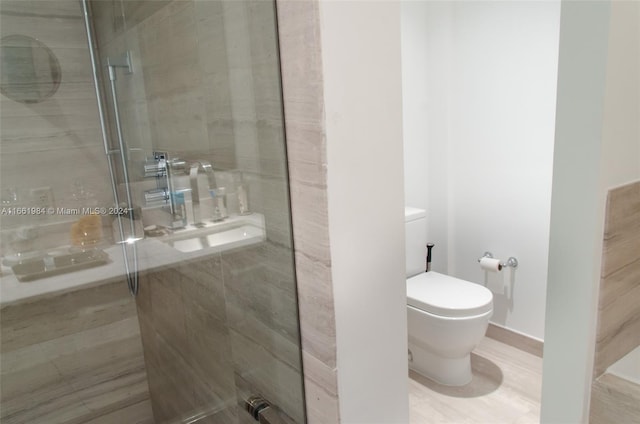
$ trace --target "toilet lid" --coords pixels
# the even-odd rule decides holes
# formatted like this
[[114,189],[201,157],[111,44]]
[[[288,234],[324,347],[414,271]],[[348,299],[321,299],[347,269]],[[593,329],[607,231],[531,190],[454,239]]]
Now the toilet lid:
[[418,275],[407,280],[407,304],[413,307],[435,315],[450,317],[462,317],[482,314],[492,310],[493,293],[484,286],[434,272],[426,272]]

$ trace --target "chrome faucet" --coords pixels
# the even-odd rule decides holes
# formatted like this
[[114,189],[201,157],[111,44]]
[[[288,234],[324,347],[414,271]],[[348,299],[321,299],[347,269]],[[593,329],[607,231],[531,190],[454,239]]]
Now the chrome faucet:
[[204,226],[204,222],[202,220],[200,208],[200,194],[198,180],[198,175],[201,169],[207,176],[207,193],[212,186],[216,187],[215,177],[210,163],[205,161],[198,161],[190,164],[189,174],[191,191],[194,226]]

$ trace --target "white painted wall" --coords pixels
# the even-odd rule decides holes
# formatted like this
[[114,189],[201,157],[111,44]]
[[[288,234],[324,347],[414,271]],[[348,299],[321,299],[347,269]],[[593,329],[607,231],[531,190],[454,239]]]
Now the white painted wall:
[[589,402],[597,317],[597,298],[600,275],[605,203],[608,189],[640,178],[640,2],[564,2],[562,6],[558,99],[552,204],[546,334],[544,355],[541,423],[574,423],[588,421]]
[[611,2],[611,17],[607,56],[606,91],[605,96],[603,134],[604,145],[601,159],[602,167],[601,188],[605,193],[610,188],[622,185],[640,179],[640,2],[636,1],[616,2]]
[[[431,26],[429,9],[445,3],[435,3],[430,6],[427,2],[419,1],[404,1],[401,7],[402,78],[403,96],[403,125],[405,180],[405,200],[408,205],[424,208],[428,205],[429,194],[427,161],[428,153],[427,135],[430,128],[427,117],[438,110],[442,110],[442,117],[447,112],[447,108],[433,110],[429,107],[438,101],[428,101],[428,97],[433,91],[429,83],[437,78],[431,74],[436,71],[434,65],[429,66],[426,44],[430,39],[429,34],[436,31]],[[438,74],[439,79],[446,76]],[[411,170],[410,176],[405,170]],[[449,21],[442,20],[445,24]]]
[[485,283],[485,273],[480,270],[476,260],[486,250],[503,259],[514,255],[521,263],[515,274],[503,273],[500,277],[507,289],[494,291],[494,311],[493,322],[525,334],[543,339],[544,325],[556,88],[560,2],[510,2],[478,1],[474,2],[403,2],[403,88],[405,143],[405,187],[408,205],[427,208],[430,241],[435,242],[433,269],[468,280]]
[[329,227],[336,324],[338,388],[341,423],[408,423],[408,399],[406,309],[404,247],[404,216],[400,47],[400,4],[396,2],[320,2],[320,16],[326,124]]
[[402,67],[403,89],[403,119],[405,170],[405,200],[407,205],[426,209],[429,240],[436,244],[432,261],[432,269],[446,273],[448,269],[449,225],[449,185],[448,170],[450,143],[450,104],[452,99],[450,95],[452,60],[452,2],[403,1],[402,6]]

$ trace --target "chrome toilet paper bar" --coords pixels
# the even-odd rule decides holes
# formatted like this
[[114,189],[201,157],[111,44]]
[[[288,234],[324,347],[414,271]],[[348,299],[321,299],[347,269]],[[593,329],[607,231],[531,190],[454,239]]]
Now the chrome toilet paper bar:
[[[503,267],[510,267],[514,268],[514,269],[518,267],[518,260],[514,257],[509,257],[507,261],[506,262],[500,261],[500,266]],[[484,252],[483,256],[476,261],[481,262],[483,258],[494,258],[491,252],[487,251],[485,252]]]

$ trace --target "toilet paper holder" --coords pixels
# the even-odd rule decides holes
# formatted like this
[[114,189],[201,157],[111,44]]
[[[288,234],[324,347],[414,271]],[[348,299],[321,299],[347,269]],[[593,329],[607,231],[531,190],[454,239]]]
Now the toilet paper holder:
[[[510,267],[514,268],[514,269],[518,267],[518,260],[514,257],[509,257],[507,261],[506,262],[500,261],[500,265],[503,267]],[[480,262],[483,258],[494,258],[491,252],[487,251],[485,252],[484,252],[483,256],[476,261]]]

